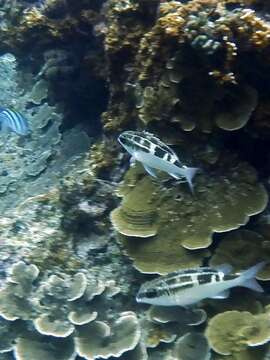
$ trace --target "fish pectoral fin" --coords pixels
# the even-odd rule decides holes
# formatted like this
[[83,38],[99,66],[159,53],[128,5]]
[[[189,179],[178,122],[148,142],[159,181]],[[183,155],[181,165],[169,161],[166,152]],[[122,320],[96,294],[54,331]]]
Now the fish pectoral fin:
[[154,177],[157,177],[157,174],[155,169],[151,167],[144,164],[143,163],[144,168],[148,174]]
[[213,299],[224,299],[228,298],[230,294],[230,290],[229,289],[225,290],[210,298]]
[[130,165],[131,167],[135,166],[136,162],[136,158],[132,156],[131,155],[130,161],[129,159]]
[[180,180],[180,179],[185,181],[186,183],[186,180],[184,180],[184,176],[178,175],[179,174],[169,173],[169,175],[178,180]]

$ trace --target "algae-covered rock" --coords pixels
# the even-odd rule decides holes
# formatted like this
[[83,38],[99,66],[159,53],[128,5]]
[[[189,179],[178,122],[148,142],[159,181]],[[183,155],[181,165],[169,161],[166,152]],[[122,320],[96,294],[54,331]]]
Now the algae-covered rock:
[[269,313],[265,313],[257,315],[252,315],[251,313],[244,311],[243,312],[237,311],[227,311],[214,316],[209,322],[206,332],[206,336],[209,342],[210,347],[216,352],[222,355],[232,355],[246,351],[251,347],[260,346],[266,344],[270,339],[270,330]]
[[155,180],[148,176],[143,176],[140,169],[136,175],[136,169],[129,170],[120,191],[123,198],[121,205],[111,213],[111,220],[114,228],[124,236],[119,236],[120,242],[124,245],[127,255],[134,260],[134,264],[141,272],[150,272],[165,273],[180,268],[197,266],[201,264],[203,257],[208,255],[203,249],[207,248],[212,242],[212,235],[216,232],[223,232],[236,229],[248,222],[250,216],[257,214],[264,210],[268,201],[268,196],[262,184],[257,183],[255,170],[246,163],[242,163],[229,156],[218,163],[214,170],[199,173],[194,180],[195,190],[194,196],[189,192],[185,184],[168,184]]
[[[239,272],[248,268],[259,262],[269,260],[270,250],[270,241],[266,239],[260,234],[256,232],[248,230],[239,230],[225,235],[221,242],[215,251],[215,253],[210,261],[211,266],[215,266],[221,264],[228,263],[232,265],[235,272]],[[257,279],[262,280],[270,280],[270,268],[267,264],[256,276]],[[243,256],[239,256],[239,254],[246,254]]]

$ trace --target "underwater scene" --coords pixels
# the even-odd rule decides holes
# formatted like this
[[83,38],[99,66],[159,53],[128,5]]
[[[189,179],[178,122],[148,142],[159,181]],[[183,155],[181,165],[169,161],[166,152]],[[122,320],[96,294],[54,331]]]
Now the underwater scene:
[[0,360],[270,360],[270,1],[265,0],[0,0]]

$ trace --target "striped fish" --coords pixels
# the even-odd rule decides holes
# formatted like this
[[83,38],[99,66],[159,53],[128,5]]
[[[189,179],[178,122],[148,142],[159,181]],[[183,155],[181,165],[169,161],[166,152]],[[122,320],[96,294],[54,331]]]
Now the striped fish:
[[0,107],[0,119],[1,129],[3,132],[7,132],[9,130],[19,135],[26,135],[30,133],[30,129],[27,121],[25,117],[18,112],[16,111],[5,108]]
[[229,289],[236,286],[243,286],[259,292],[263,292],[262,288],[256,280],[255,276],[264,266],[266,262],[262,262],[239,274],[231,273],[231,265],[223,265],[218,268],[214,268],[204,267],[185,270],[180,270],[160,277],[151,281],[147,282],[141,286],[136,298],[137,302],[163,306],[187,306],[198,302],[206,298],[225,298],[229,296]]
[[132,157],[131,161],[137,160],[137,161],[141,162],[147,172],[153,177],[157,177],[156,170],[160,170],[166,172],[176,179],[181,179],[185,178],[188,183],[191,190],[193,193],[193,185],[192,180],[199,168],[188,167],[181,164],[177,156],[173,150],[153,135],[147,132],[125,131],[119,135],[118,140],[121,145],[127,150]]

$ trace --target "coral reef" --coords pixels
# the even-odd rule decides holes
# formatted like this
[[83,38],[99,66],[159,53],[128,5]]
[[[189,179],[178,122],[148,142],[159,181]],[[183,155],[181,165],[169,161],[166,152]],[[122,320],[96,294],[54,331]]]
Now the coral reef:
[[[181,268],[195,267],[207,264],[215,266],[229,261],[237,273],[263,260],[269,261],[269,210],[267,206],[269,185],[269,83],[270,7],[264,0],[197,0],[183,1],[135,0],[81,1],[63,0],[25,1],[0,1],[0,47],[4,55],[0,57],[1,106],[17,109],[27,117],[32,130],[31,136],[22,139],[13,134],[3,135],[0,154],[1,238],[0,281],[0,360],[22,359],[63,360],[110,358],[125,360],[210,360],[266,360],[270,355],[269,300],[267,295],[233,289],[229,298],[220,301],[208,299],[194,309],[154,307],[136,304],[135,295],[140,284],[149,277],[148,273],[162,274]],[[149,130],[158,136],[178,154],[183,165],[200,167],[200,171],[194,180],[194,196],[190,193],[186,184],[165,176],[150,178],[138,164],[127,171],[127,157],[119,149],[115,138],[124,129]],[[269,264],[257,276],[266,288],[269,278]]]
[[[241,357],[241,352],[245,355],[249,353],[249,349],[252,354],[252,347],[261,346],[265,344],[269,341],[269,313],[265,313],[257,315],[253,315],[249,312],[229,311],[217,315],[210,320],[206,333],[209,344],[212,349],[219,354],[226,355],[239,354]],[[237,358],[241,358],[238,355]]]
[[[205,0],[193,0],[188,2],[166,1],[159,4],[151,2],[152,10],[156,9],[155,16],[143,1],[134,2],[126,2],[122,8],[117,2],[109,1],[109,10],[106,15],[108,24],[105,34],[105,48],[109,57],[111,97],[109,108],[103,116],[106,131],[122,130],[133,124],[137,124],[165,126],[169,124],[179,127],[185,131],[196,129],[206,132],[212,131],[217,126],[226,130],[236,130],[246,125],[256,107],[261,100],[265,86],[260,71],[264,73],[269,67],[267,60],[269,56],[270,28],[266,19],[250,7],[249,1],[238,2]],[[123,58],[122,64],[114,60],[118,58]],[[126,56],[120,57],[124,50]],[[130,25],[134,31],[128,31]],[[121,77],[114,76],[121,72]],[[258,120],[258,127],[263,124]],[[143,8],[145,16],[141,15]]]
[[[36,359],[41,356],[45,359],[75,359],[76,354],[85,359],[108,358],[115,357],[133,359],[147,359],[146,348],[157,349],[160,343],[172,343],[178,335],[182,336],[190,331],[190,326],[199,325],[205,320],[205,312],[201,310],[194,310],[177,309],[165,311],[152,309],[149,319],[144,318],[139,319],[133,311],[118,312],[124,306],[116,299],[120,294],[120,288],[116,286],[114,281],[100,281],[90,271],[83,273],[78,271],[73,277],[62,272],[57,275],[46,273],[41,274],[35,265],[28,265],[21,261],[12,266],[10,273],[4,286],[0,291],[0,307],[1,321],[0,325],[1,339],[1,353],[8,353],[13,351],[16,359]],[[192,341],[190,333],[187,340],[179,339],[174,348],[174,352],[179,354],[182,348]],[[197,339],[196,351],[198,345],[203,346],[203,340],[197,338],[203,335],[194,335]],[[184,317],[176,320],[175,315]]]
[[[60,130],[63,120],[63,116],[57,108],[48,104],[48,83],[44,80],[38,80],[29,73],[22,74],[16,67],[17,63],[13,55],[5,55],[0,62],[3,69],[3,75],[9,72],[8,80],[3,81],[2,88],[1,105],[19,110],[28,120],[31,128],[31,135],[24,139],[19,138],[15,134],[1,135],[6,140],[1,143],[0,192],[2,197],[1,206],[2,211],[14,206],[23,201],[28,197],[47,191],[48,188],[54,186],[59,177],[67,173],[69,167],[77,161],[80,154],[85,153],[89,147],[90,141],[86,133],[80,130],[75,128],[67,132],[63,136]],[[22,76],[27,77],[22,88],[21,79]],[[77,142],[80,137],[80,143]]]
[[[74,358],[75,350],[86,359],[90,359],[100,356],[118,356],[124,352],[133,349],[137,344],[140,337],[140,333],[138,321],[134,313],[124,313],[119,316],[112,325],[112,329],[103,320],[110,318],[110,306],[106,315],[105,309],[113,296],[119,292],[118,288],[114,286],[113,282],[107,283],[101,283],[97,281],[93,277],[88,279],[84,273],[77,273],[73,277],[63,274],[44,277],[42,281],[36,281],[39,274],[38,268],[33,265],[27,265],[21,261],[12,267],[9,277],[0,295],[1,309],[1,315],[7,322],[3,323],[3,335],[8,331],[13,332],[15,336],[2,345],[5,351],[9,351],[14,348],[15,353],[18,358],[27,359],[32,347],[36,353],[43,352],[49,357],[51,351],[55,359],[62,346],[66,343],[65,351],[61,356],[65,359]],[[107,342],[112,335],[112,340],[105,349],[102,344],[105,337]],[[32,322],[32,329],[30,332],[27,322]],[[15,348],[12,344],[16,335],[17,338]],[[24,323],[18,325],[19,320]],[[94,304],[89,307],[90,301]],[[90,338],[92,342],[89,348]],[[73,333],[74,339],[70,338]]]
[[[176,186],[170,186],[153,180],[148,176],[143,176],[140,169],[132,168],[127,174],[119,194],[123,196],[123,200],[120,206],[111,213],[111,221],[117,231],[124,235],[119,238],[126,248],[127,253],[134,261],[135,267],[144,272],[150,272],[165,273],[180,268],[199,266],[208,252],[202,251],[212,243],[212,233],[232,230],[246,224],[250,216],[257,214],[265,209],[268,199],[267,193],[262,185],[257,183],[256,177],[253,169],[246,164],[232,161],[228,164],[228,157],[221,166],[221,161],[212,174],[199,174],[195,180],[196,201],[194,201],[183,184]],[[210,202],[211,206],[206,207]]]

